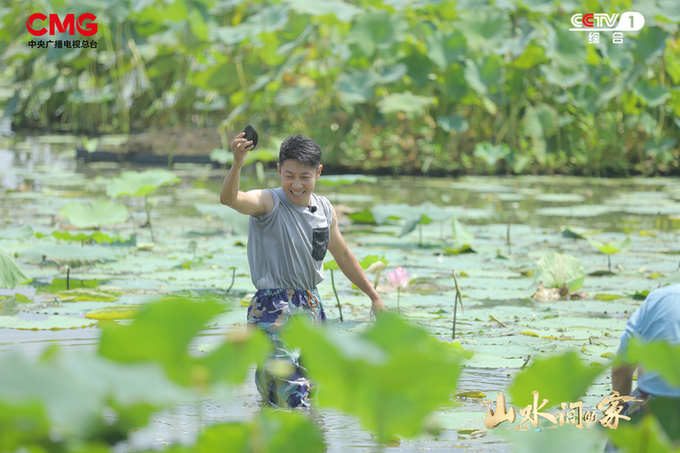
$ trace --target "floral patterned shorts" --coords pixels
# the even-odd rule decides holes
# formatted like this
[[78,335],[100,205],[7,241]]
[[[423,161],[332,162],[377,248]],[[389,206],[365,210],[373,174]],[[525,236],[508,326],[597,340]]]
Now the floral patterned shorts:
[[281,337],[280,332],[286,325],[290,318],[304,317],[316,325],[326,324],[326,316],[317,288],[311,290],[291,289],[268,289],[258,290],[250,302],[247,314],[247,322],[267,333],[273,343],[274,349],[263,367],[258,367],[255,380],[257,388],[264,401],[276,406],[291,407],[309,407],[309,393],[314,388],[308,377],[307,371],[300,363],[300,352],[289,349]]

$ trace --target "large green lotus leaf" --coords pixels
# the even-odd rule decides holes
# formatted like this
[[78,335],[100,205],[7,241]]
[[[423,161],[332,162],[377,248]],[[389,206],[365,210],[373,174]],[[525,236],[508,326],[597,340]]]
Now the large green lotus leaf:
[[568,286],[570,291],[575,291],[581,287],[585,278],[585,270],[577,258],[571,255],[566,255],[554,252],[551,252],[542,257],[537,263],[538,269],[537,282],[543,283],[546,288],[560,288],[565,284]]
[[[406,57],[399,60],[399,64],[404,64],[407,68],[407,75],[414,81],[416,85],[422,88],[431,85],[432,81],[429,79],[429,75],[435,67],[431,60],[425,55],[416,51],[414,51]],[[462,74],[460,76],[462,79]],[[448,76],[446,80],[448,81]]]
[[530,137],[539,138],[548,138],[555,134],[557,127],[558,114],[554,108],[545,104],[541,104],[536,107],[530,106],[526,108],[522,123],[524,133]]
[[589,238],[588,239],[589,244],[594,248],[607,255],[611,255],[620,252],[625,252],[632,248],[633,242],[629,237],[624,240],[618,241],[613,241],[609,243],[605,243]]
[[373,217],[371,210],[367,209],[358,212],[347,214],[347,217],[351,219],[354,223],[369,224],[373,225],[377,224]]
[[207,217],[218,218],[233,229],[236,234],[247,234],[249,223],[249,216],[244,215],[229,207],[219,204],[211,204],[195,203],[194,206],[198,212]]
[[284,3],[288,4],[297,14],[307,14],[313,16],[323,16],[331,14],[342,22],[351,22],[355,16],[361,13],[362,9],[349,3],[344,2],[340,0],[329,0],[322,2],[311,2],[304,0],[285,0]]
[[97,262],[103,262],[111,260],[116,260],[118,256],[123,254],[121,249],[110,248],[99,246],[89,246],[85,247],[72,245],[42,244],[19,253],[20,257],[31,262],[42,262],[43,258],[56,262],[59,266],[66,265],[72,268],[88,265]]
[[72,203],[66,204],[61,210],[60,214],[67,219],[74,225],[79,228],[97,228],[106,225],[125,222],[129,216],[129,212],[127,208],[124,204],[105,199],[98,199],[87,205]]
[[627,360],[631,363],[638,363],[647,371],[659,373],[666,382],[675,387],[680,387],[680,346],[669,344],[665,342],[652,342],[646,343],[641,341],[636,338],[632,338],[628,347],[627,356]]
[[564,354],[548,358],[538,358],[526,369],[518,373],[509,388],[509,392],[514,403],[522,408],[533,403],[532,391],[537,391],[539,395],[539,405],[543,399],[548,399],[548,403],[544,409],[551,407],[559,406],[562,402],[576,402],[584,395],[586,390],[598,375],[604,371],[605,367],[590,367],[582,364],[575,352],[571,351]]
[[0,287],[7,289],[11,289],[22,283],[30,282],[32,279],[24,274],[18,266],[14,262],[10,256],[0,249]]
[[[240,43],[246,39],[257,34],[257,28],[253,25],[247,23],[243,23],[233,27],[230,26],[220,27],[215,30],[215,33],[220,42],[228,46]],[[193,80],[199,86],[207,87],[215,83],[221,88],[229,86],[238,87],[238,76],[235,70],[235,65],[227,63],[219,67],[225,66],[234,71],[225,75],[229,80],[223,80],[213,79],[220,68],[214,67],[202,72],[195,73]]]
[[180,182],[180,180],[175,173],[167,170],[159,169],[155,169],[142,172],[127,171],[122,173],[116,178],[112,180],[106,190],[107,196],[114,198],[122,195],[137,196],[147,196],[158,188],[164,185]]
[[216,90],[224,92],[236,91],[241,87],[236,66],[234,63],[221,63],[202,71],[193,73],[192,80],[196,85],[209,90]]
[[129,327],[110,324],[104,325],[98,353],[112,360],[125,363],[152,362],[160,364],[172,380],[183,385],[192,385],[200,387],[223,380],[234,383],[243,381],[247,368],[253,362],[261,362],[268,349],[268,342],[257,332],[225,342],[211,354],[197,358],[188,355],[188,347],[191,342],[211,319],[225,309],[222,305],[210,300],[195,302],[187,298],[171,297],[166,300],[147,304]]
[[370,57],[374,54],[377,49],[389,49],[394,43],[401,42],[405,39],[408,25],[404,19],[394,15],[385,10],[372,9],[363,13],[354,23],[349,38],[362,52],[365,56]]
[[511,150],[504,144],[494,145],[486,141],[484,142],[478,142],[475,146],[473,153],[474,156],[484,161],[488,167],[495,167],[496,163],[501,159],[505,159],[511,154]]
[[466,72],[461,65],[455,63],[450,66],[444,76],[447,95],[455,99],[462,99],[469,93],[471,88],[466,79]]
[[644,62],[650,60],[663,54],[665,47],[668,34],[665,30],[657,26],[650,27],[644,27],[635,39],[635,44],[632,50],[632,54],[637,62]]
[[408,73],[408,69],[406,65],[402,63],[398,63],[391,66],[384,66],[378,75],[379,83],[384,84],[388,84],[393,83],[399,81],[402,77]]
[[671,97],[671,94],[667,88],[662,86],[651,86],[648,82],[640,80],[634,84],[634,90],[644,101],[649,107],[657,107],[662,104]]
[[386,205],[378,204],[373,207],[371,211],[374,221],[379,225],[383,225],[389,220],[398,220],[402,218],[414,216],[414,208],[406,204],[388,204]]
[[292,106],[297,105],[311,98],[316,94],[317,90],[316,88],[297,86],[282,89],[275,95],[274,99],[277,104],[281,106]]
[[412,437],[422,431],[425,419],[434,410],[449,403],[458,378],[460,357],[453,348],[431,337],[427,331],[407,323],[392,313],[385,313],[377,321],[375,325],[355,338],[330,331],[322,332],[302,322],[295,323],[284,334],[284,339],[293,347],[301,348],[310,376],[320,382],[317,401],[320,406],[334,407],[359,417],[363,425],[376,434],[379,441],[386,442],[394,435]]
[[376,103],[382,114],[389,114],[401,112],[414,115],[424,114],[426,108],[433,104],[435,100],[435,97],[414,95],[409,91],[401,93],[393,93],[385,97]]
[[209,427],[200,433],[196,445],[191,449],[185,448],[186,452],[213,452],[224,451],[226,444],[230,452],[244,452],[265,451],[271,453],[286,453],[290,452],[315,453],[327,450],[322,433],[312,421],[300,413],[262,409],[251,422],[247,423],[240,422],[214,425]]
[[27,320],[10,316],[0,316],[0,328],[6,328],[22,330],[59,330],[85,328],[90,327],[96,324],[97,320],[84,319],[61,316],[51,316],[45,319],[39,321],[35,320]]
[[[190,394],[170,382],[155,365],[119,365],[91,354],[64,354],[52,349],[48,356],[39,361],[32,361],[15,353],[4,354],[0,359],[0,400],[13,403],[29,403],[38,402],[44,408],[51,427],[58,430],[61,436],[83,440],[92,439],[106,439],[113,443],[126,439],[130,430],[146,425],[150,415],[157,410],[190,398]],[[107,409],[115,411],[116,418],[106,417]]]
[[465,38],[461,32],[457,30],[445,35],[438,33],[434,33],[427,38],[427,55],[441,70],[445,70],[450,64],[464,58],[467,50],[467,44]]
[[489,54],[493,53],[499,49],[505,40],[510,38],[512,27],[508,16],[504,11],[486,8],[478,8],[464,12],[459,15],[458,27],[463,33],[470,48],[484,54]]
[[569,31],[566,27],[549,27],[549,54],[557,63],[560,68],[572,68],[576,65],[580,65],[584,63],[587,55],[585,45],[586,45],[582,34]]
[[[619,447],[621,451],[628,453],[648,452],[661,453],[678,453],[678,449],[669,438],[668,435],[662,427],[657,417],[647,416],[639,423],[621,422],[616,429],[608,429],[607,433],[612,442],[615,446]],[[668,417],[668,412],[664,416]]]
[[378,77],[374,72],[367,70],[362,71],[355,71],[351,73],[341,73],[337,78],[337,87],[339,91],[339,95],[342,102],[349,104],[365,103],[371,99],[373,95],[373,89],[378,82]]
[[375,184],[377,183],[377,178],[372,176],[367,176],[359,174],[348,174],[346,175],[340,175],[322,176],[318,179],[316,183],[322,185],[331,186],[335,187],[336,186],[350,185],[354,184],[358,182],[364,183]]
[[0,239],[22,239],[30,236],[33,234],[33,230],[29,225],[24,225],[24,226],[0,230]]
[[452,221],[452,229],[454,241],[458,248],[471,244],[475,236],[455,217]]
[[446,132],[456,131],[457,133],[461,134],[465,132],[469,129],[469,123],[463,117],[456,115],[451,115],[447,116],[440,116],[436,118],[437,125],[438,125]]

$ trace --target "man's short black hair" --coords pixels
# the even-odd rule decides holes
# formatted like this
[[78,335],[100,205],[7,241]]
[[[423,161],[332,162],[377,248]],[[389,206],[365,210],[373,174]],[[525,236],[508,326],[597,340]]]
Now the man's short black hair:
[[308,167],[315,168],[319,167],[321,155],[321,150],[318,144],[311,138],[295,134],[286,138],[281,145],[279,156],[279,163],[281,166],[286,159],[294,159]]

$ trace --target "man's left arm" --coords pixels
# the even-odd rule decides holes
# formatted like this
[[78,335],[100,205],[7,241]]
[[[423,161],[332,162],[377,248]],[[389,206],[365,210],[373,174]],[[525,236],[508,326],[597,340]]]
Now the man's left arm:
[[371,299],[372,303],[372,310],[377,316],[379,312],[386,310],[380,296],[374,288],[366,276],[357,259],[345,242],[339,229],[336,211],[332,206],[332,222],[330,230],[330,240],[328,249],[333,256],[340,269],[347,278]]

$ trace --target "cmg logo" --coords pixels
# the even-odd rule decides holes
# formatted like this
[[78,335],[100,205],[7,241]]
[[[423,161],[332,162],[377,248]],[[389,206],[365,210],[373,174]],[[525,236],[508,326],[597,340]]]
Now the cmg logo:
[[[98,29],[98,24],[94,22],[97,18],[94,14],[88,13],[81,14],[76,21],[74,13],[66,14],[63,22],[56,13],[49,14],[49,34],[51,36],[57,33],[67,33],[70,35],[75,35],[75,28],[82,36],[91,36],[97,33]],[[48,21],[48,16],[42,13],[33,13],[27,20],[27,31],[34,36],[42,36],[46,34],[47,30],[44,26],[41,28],[36,28],[36,21]]]

